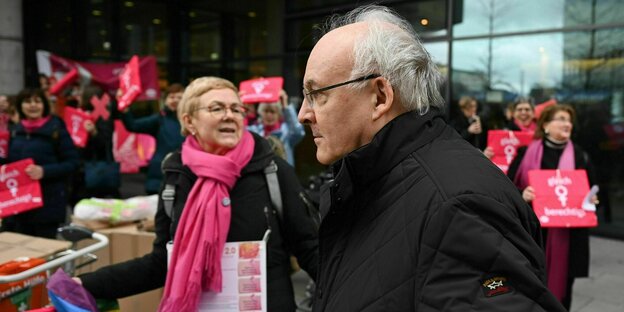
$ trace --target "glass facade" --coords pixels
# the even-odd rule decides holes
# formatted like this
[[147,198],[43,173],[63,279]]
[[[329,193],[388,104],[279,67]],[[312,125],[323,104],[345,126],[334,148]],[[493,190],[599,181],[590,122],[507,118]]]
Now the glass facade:
[[[472,95],[478,99],[489,129],[501,128],[505,122],[503,111],[508,103],[519,95],[534,97],[538,103],[554,98],[559,102],[571,105],[579,112],[573,139],[588,152],[598,172],[601,202],[604,208],[599,212],[601,225],[597,230],[624,237],[624,42],[624,3],[618,0],[427,0],[411,1],[389,0],[377,2],[391,7],[410,20],[446,78],[445,96],[449,118],[458,113],[457,102],[462,95]],[[206,75],[223,76],[237,83],[250,77],[279,75],[285,77],[285,87],[293,103],[300,105],[301,83],[308,55],[318,35],[314,29],[330,14],[345,12],[370,1],[316,0],[295,1],[249,0],[218,2],[209,1],[121,0],[60,0],[52,2],[24,0],[24,15],[27,82],[36,83],[34,51],[41,48],[77,60],[99,62],[127,60],[133,54],[157,56],[162,81],[187,83],[193,78]],[[316,161],[314,144],[308,136],[297,148],[297,172],[304,178],[323,169]]]

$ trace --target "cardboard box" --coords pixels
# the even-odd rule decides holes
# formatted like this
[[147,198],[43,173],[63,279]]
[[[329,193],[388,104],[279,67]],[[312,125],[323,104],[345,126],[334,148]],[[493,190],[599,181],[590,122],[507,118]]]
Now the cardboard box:
[[40,258],[45,258],[59,252],[67,249],[71,246],[71,242],[36,237],[10,232],[2,232],[0,235],[0,263],[4,263],[15,259],[19,257]]
[[[35,266],[46,261],[43,260],[22,260],[15,262],[13,260],[25,257],[33,259],[33,258],[44,259],[58,252],[66,250],[71,246],[70,242],[42,238],[9,232],[2,232],[0,235],[0,264],[11,262],[16,263],[25,263],[20,265],[23,269],[12,270],[6,274],[14,274]],[[4,284],[0,288],[0,311],[6,312],[19,311],[34,308],[40,308],[48,303],[47,292],[45,285],[47,278],[47,274],[43,272],[36,275],[32,276],[20,281]]]
[[[119,263],[139,257],[151,252],[153,242],[155,238],[155,233],[140,231],[136,225],[131,225],[100,230],[98,232],[105,235],[109,238],[109,246],[94,253],[98,256],[98,260],[92,264],[84,267],[77,271],[77,275],[97,270],[98,268],[112,264]],[[137,295],[119,299],[120,311],[156,311],[161,299],[163,288]],[[91,244],[95,241],[89,240],[78,243],[81,246]]]

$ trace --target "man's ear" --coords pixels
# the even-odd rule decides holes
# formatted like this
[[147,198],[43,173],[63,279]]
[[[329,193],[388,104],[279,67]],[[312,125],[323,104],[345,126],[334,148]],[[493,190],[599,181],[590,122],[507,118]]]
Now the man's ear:
[[383,77],[377,77],[373,82],[374,86],[375,98],[376,102],[372,117],[374,121],[390,113],[394,106],[398,105],[398,103],[394,103],[394,91],[391,85],[388,80]]

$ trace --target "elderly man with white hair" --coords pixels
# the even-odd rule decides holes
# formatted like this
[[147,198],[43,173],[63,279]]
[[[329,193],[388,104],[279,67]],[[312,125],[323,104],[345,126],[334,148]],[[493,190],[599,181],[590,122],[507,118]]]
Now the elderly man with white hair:
[[317,160],[332,167],[335,179],[321,190],[320,263],[313,311],[565,311],[546,286],[540,226],[536,216],[509,179],[482,154],[461,138],[443,119],[443,101],[439,93],[439,72],[408,21],[382,6],[366,6],[330,20],[328,30],[314,47],[308,60],[304,77],[304,100],[298,119],[311,128],[317,148]]

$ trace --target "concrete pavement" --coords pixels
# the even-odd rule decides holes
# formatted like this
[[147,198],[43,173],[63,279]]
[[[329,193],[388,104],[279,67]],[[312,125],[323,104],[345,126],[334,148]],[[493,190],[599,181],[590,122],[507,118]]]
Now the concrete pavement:
[[624,241],[592,236],[590,239],[590,277],[576,280],[574,286],[571,312],[624,312]]

